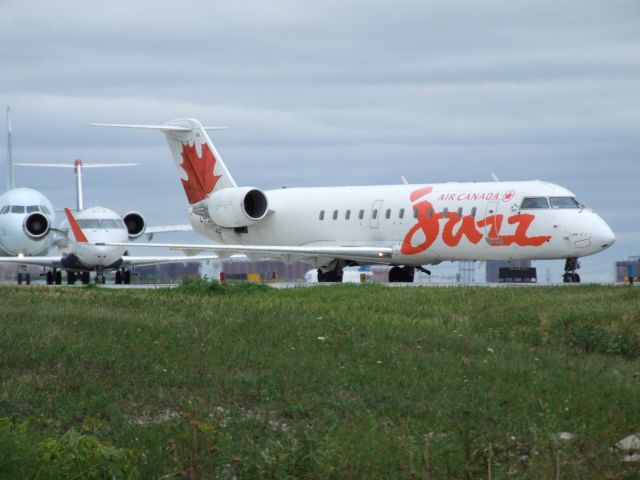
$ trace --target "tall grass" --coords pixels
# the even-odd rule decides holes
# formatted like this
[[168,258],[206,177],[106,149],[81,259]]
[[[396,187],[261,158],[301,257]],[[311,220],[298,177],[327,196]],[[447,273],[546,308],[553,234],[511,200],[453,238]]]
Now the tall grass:
[[275,477],[339,478],[488,478],[585,478],[632,478],[639,465],[625,461],[610,447],[621,438],[640,429],[639,295],[635,289],[614,287],[460,288],[386,288],[372,284],[284,290],[200,282],[171,290],[131,290],[3,287],[0,311],[0,415],[18,423],[30,419],[33,442],[90,424],[99,441],[137,451],[136,466],[143,478]]

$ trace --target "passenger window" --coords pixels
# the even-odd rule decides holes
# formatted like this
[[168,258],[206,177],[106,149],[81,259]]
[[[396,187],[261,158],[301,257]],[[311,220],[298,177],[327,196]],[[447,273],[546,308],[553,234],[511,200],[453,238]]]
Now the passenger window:
[[446,206],[444,209],[443,207],[442,214],[442,218],[447,218],[448,214],[448,209]]
[[23,206],[14,205],[12,206],[11,207],[11,213],[24,213],[25,211],[25,207]]
[[38,206],[36,205],[30,205],[26,207],[26,212],[29,213],[38,212],[39,210]]
[[377,209],[373,209],[372,214],[372,219],[377,219],[378,210]]
[[463,208],[461,206],[459,209],[458,207],[457,213],[458,217],[462,217],[463,212]]
[[477,207],[472,207],[471,211],[470,213],[471,217],[475,218],[476,216],[477,211]]
[[414,219],[418,217],[418,209],[414,209],[413,212],[413,217]]
[[387,209],[385,214],[385,218],[388,219],[390,219],[391,215],[391,209]]
[[321,210],[319,214],[319,220],[324,220],[325,212],[324,210]]
[[364,218],[364,211],[362,208],[359,212],[358,218],[361,220]]
[[399,219],[403,219],[404,218],[404,214],[405,210],[406,209],[402,208],[399,211]]
[[582,208],[579,202],[575,198],[571,197],[549,197],[549,201],[552,208],[571,208],[573,209]]
[[522,202],[521,209],[545,209],[549,208],[548,203],[546,197],[525,197]]
[[338,216],[338,210],[334,210],[333,213],[333,220],[337,220]]
[[348,209],[347,211],[346,209],[345,216],[345,220],[349,220],[350,218],[350,209]]
[[432,218],[434,213],[434,209],[432,208],[431,207],[428,211],[428,215],[427,213],[428,218]]

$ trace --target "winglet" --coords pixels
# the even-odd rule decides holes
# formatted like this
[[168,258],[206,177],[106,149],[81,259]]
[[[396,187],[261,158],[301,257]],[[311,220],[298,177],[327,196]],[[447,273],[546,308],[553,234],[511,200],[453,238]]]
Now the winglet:
[[64,210],[70,225],[72,231],[75,238],[76,242],[81,243],[88,243],[88,240],[81,228],[73,216],[69,208],[65,208]]

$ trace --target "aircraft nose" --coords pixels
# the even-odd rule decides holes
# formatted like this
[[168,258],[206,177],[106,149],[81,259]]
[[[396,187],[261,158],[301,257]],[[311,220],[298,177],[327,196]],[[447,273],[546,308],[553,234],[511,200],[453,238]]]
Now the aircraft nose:
[[610,247],[615,243],[616,239],[615,235],[612,230],[607,223],[601,220],[595,229],[594,234],[592,238],[592,242],[603,250]]

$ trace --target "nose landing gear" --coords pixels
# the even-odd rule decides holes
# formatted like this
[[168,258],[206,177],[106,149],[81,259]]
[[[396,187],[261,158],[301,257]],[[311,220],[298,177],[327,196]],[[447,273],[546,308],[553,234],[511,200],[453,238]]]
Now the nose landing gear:
[[580,277],[576,270],[580,268],[580,264],[577,257],[566,258],[565,267],[565,271],[563,275],[563,283],[580,283]]

